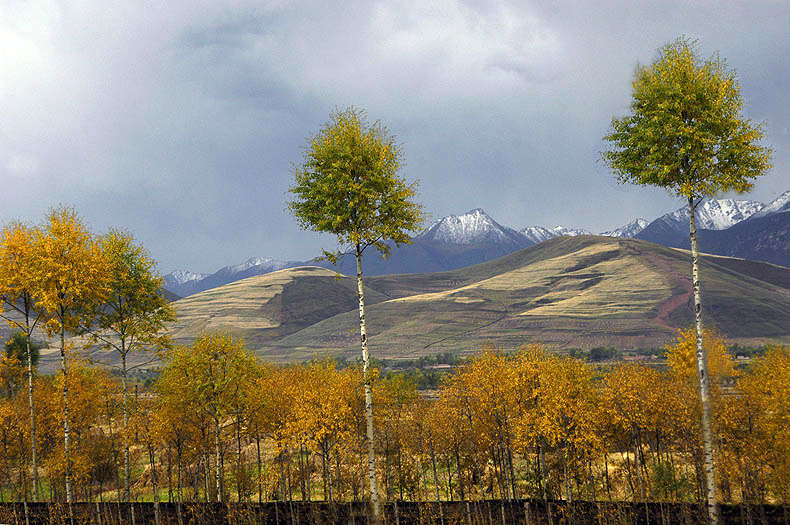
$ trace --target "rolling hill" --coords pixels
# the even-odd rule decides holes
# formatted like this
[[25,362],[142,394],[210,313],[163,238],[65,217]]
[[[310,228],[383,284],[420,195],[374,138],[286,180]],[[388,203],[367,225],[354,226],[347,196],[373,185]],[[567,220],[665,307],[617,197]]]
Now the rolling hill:
[[[366,279],[370,344],[377,357],[412,357],[445,351],[473,353],[489,340],[507,349],[538,340],[559,348],[616,345],[623,348],[661,346],[672,340],[676,329],[692,322],[690,264],[688,253],[642,241],[585,235],[553,239],[482,264],[438,273],[373,276]],[[328,355],[356,357],[359,340],[355,280],[322,268],[301,266],[243,280],[176,301],[180,319],[170,332],[178,342],[187,343],[203,329],[225,329],[245,338],[249,347],[273,361],[293,361]],[[768,340],[785,340],[790,334],[790,269],[738,259],[708,256],[701,261],[706,318],[736,343],[753,344]]]
[[[320,321],[357,308],[357,279],[344,276],[337,280],[335,272],[320,267],[297,267],[273,272],[240,280],[187,297],[176,302],[178,319],[169,332],[177,344],[189,344],[203,331],[227,331],[244,338],[249,348],[258,348],[296,332]],[[365,290],[370,304],[386,300],[385,296],[373,290]]]

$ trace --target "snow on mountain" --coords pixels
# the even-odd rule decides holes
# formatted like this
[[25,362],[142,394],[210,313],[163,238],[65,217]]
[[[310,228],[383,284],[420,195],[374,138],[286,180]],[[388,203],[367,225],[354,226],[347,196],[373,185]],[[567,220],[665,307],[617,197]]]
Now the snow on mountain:
[[210,274],[197,273],[186,270],[176,270],[165,276],[164,275],[165,286],[174,285],[182,285],[189,282],[202,280]]
[[767,216],[772,214],[786,211],[790,211],[790,191],[786,191],[777,198],[766,205],[759,211],[753,214],[751,218],[758,218]]
[[[696,214],[697,220],[697,229],[720,230],[726,229],[750,217],[761,210],[765,205],[755,201],[726,199],[709,199],[698,206]],[[688,228],[688,207],[682,207],[675,211],[665,215],[655,220],[670,224],[677,225],[679,230],[685,232]]]
[[[392,273],[421,273],[447,270],[481,263],[556,237],[590,234],[587,230],[556,226],[552,228],[533,226],[517,231],[498,223],[481,209],[477,208],[460,215],[452,215],[439,219],[415,237],[412,244],[394,248],[391,259],[384,260],[379,257],[369,257],[366,261],[366,274],[373,275]],[[312,262],[284,261],[266,257],[253,257],[240,264],[227,266],[210,275],[180,270],[165,276],[165,288],[180,296],[184,297],[238,280]],[[754,201],[726,199],[705,201],[697,209],[697,226],[699,230],[725,230],[748,219],[769,216],[790,210],[790,190],[767,205]],[[685,246],[688,241],[688,210],[684,207],[649,222],[640,218],[614,230],[601,233],[606,236],[628,238],[633,237],[669,246]],[[356,261],[346,257],[339,266],[320,263],[350,274],[356,272]],[[770,259],[758,254],[754,258],[785,264],[785,259]],[[745,248],[737,254],[752,256]]]
[[[707,200],[698,208],[697,215],[701,227],[705,229],[718,230],[723,230],[748,218],[762,209],[764,204],[756,201],[725,199],[718,200]],[[688,218],[688,212],[684,217]]]
[[524,238],[514,229],[500,225],[482,210],[478,208],[459,216],[451,215],[441,218],[415,237],[416,240],[431,242],[438,242],[450,244],[469,244],[484,243],[507,244],[524,244]]
[[588,231],[583,229],[572,229],[559,225],[551,229],[555,237],[563,236],[567,236],[588,235],[592,233]]
[[623,238],[632,238],[644,229],[649,223],[648,221],[642,218],[638,218],[629,223],[614,230],[603,232],[599,235],[605,236]]
[[293,261],[282,261],[264,257],[255,257],[247,260],[243,263],[224,267],[212,274],[204,274],[185,271],[175,271],[165,277],[165,288],[179,296],[184,297],[242,279],[300,265],[305,263]]
[[223,267],[215,274],[228,275],[235,275],[243,273],[249,273],[249,270],[254,269],[263,273],[268,273],[293,266],[295,262],[282,261],[264,257],[253,257],[240,264]]
[[555,232],[551,230],[544,227],[536,226],[532,226],[519,231],[520,233],[526,237],[531,241],[536,244],[552,238],[556,236]]
[[561,236],[572,236],[590,234],[587,230],[579,229],[572,229],[560,225],[550,229],[539,226],[534,226],[525,228],[519,232],[532,242],[536,244],[546,240]]

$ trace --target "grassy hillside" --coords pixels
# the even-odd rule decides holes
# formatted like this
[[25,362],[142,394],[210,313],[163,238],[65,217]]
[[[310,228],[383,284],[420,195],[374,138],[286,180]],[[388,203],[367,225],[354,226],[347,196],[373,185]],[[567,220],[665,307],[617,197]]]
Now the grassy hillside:
[[[323,320],[357,307],[356,279],[344,276],[337,280],[335,272],[317,267],[297,267],[237,281],[224,286],[199,293],[175,302],[178,319],[169,332],[177,343],[188,344],[203,330],[214,330],[227,331],[244,338],[250,348],[257,348]],[[386,299],[384,295],[368,289],[369,303],[374,304]]]
[[[620,347],[662,346],[672,339],[676,329],[692,322],[690,266],[689,254],[642,241],[589,236],[552,240],[490,262],[459,270],[432,274],[371,277],[366,282],[370,287],[393,299],[372,305],[368,315],[371,346],[379,356],[411,358],[435,352],[454,351],[465,354],[475,351],[488,340],[510,349],[529,342],[540,341],[562,348],[613,345]],[[781,339],[790,333],[790,293],[787,289],[790,269],[728,258],[708,257],[702,260],[703,293],[706,304],[706,319],[734,340],[753,344],[769,339]],[[325,353],[354,356],[357,349],[356,311],[349,311],[291,334],[259,350],[274,360],[301,359]]]

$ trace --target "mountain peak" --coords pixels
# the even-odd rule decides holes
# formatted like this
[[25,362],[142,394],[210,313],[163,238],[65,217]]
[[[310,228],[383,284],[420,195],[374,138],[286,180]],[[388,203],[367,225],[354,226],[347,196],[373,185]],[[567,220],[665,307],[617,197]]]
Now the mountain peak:
[[564,236],[573,236],[590,234],[588,230],[567,228],[566,226],[558,225],[553,228],[547,228],[539,226],[532,226],[523,229],[519,232],[531,242],[535,244],[557,237]]
[[[697,228],[712,230],[724,230],[750,217],[763,209],[764,205],[756,201],[727,199],[708,199],[698,206],[696,210]],[[674,225],[684,232],[688,229],[688,221],[689,213],[687,205],[659,218],[655,222],[661,222]]]
[[482,208],[475,208],[461,215],[451,215],[441,218],[414,238],[429,241],[436,241],[451,244],[471,244],[485,242],[523,244],[523,238],[515,230],[501,225],[494,220]]
[[277,261],[271,258],[265,257],[252,257],[240,264],[226,267],[222,269],[226,269],[234,273],[238,273],[256,266],[266,265],[269,266],[278,266],[285,263],[281,261]]
[[165,284],[170,285],[177,284],[177,285],[200,280],[208,276],[210,274],[197,273],[186,270],[176,270],[164,276]]
[[599,235],[622,238],[632,238],[642,231],[649,223],[648,221],[642,218],[638,218],[614,230],[603,232]]
[[766,205],[759,211],[751,216],[754,218],[758,218],[777,213],[786,211],[790,211],[790,191],[786,191],[778,197]]
[[558,225],[551,229],[557,236],[570,236],[587,235],[592,233],[588,231],[583,229],[566,228],[566,226]]

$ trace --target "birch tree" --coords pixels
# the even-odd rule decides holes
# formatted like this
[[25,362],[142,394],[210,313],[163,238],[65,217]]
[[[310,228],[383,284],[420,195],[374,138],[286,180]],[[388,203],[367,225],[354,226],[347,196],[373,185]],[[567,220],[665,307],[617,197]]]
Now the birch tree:
[[619,181],[664,188],[677,197],[685,199],[688,204],[695,320],[697,335],[697,367],[702,408],[701,420],[708,515],[711,523],[718,523],[718,515],[707,359],[703,342],[703,324],[695,214],[696,208],[704,198],[728,191],[741,193],[752,189],[754,179],[770,168],[770,149],[759,145],[763,135],[763,124],[755,125],[741,115],[743,100],[735,72],[717,55],[707,60],[700,59],[694,42],[681,37],[660,50],[658,58],[649,66],[638,66],[634,75],[630,116],[612,119],[611,132],[603,138],[610,143],[610,149],[602,153],[602,160],[617,174]]
[[402,163],[402,151],[389,131],[378,122],[368,124],[365,113],[353,107],[332,114],[329,121],[308,143],[302,163],[294,168],[295,183],[289,190],[295,199],[287,204],[302,228],[335,235],[342,248],[334,252],[324,251],[324,257],[335,263],[341,254],[351,252],[356,260],[361,344],[365,398],[369,483],[370,495],[374,521],[379,522],[379,507],[375,463],[371,383],[363,282],[362,255],[367,248],[373,247],[386,257],[390,254],[392,243],[398,245],[410,242],[409,232],[415,231],[423,221],[422,206],[412,201],[416,194],[416,183],[409,184],[397,175]]
[[[34,399],[34,365],[31,344],[32,333],[42,318],[41,312],[35,308],[36,304],[33,295],[32,267],[33,259],[32,245],[34,229],[18,222],[5,227],[0,240],[0,316],[24,335],[26,351],[31,450],[31,458],[33,477],[33,501],[37,503],[39,496],[39,481],[38,454],[36,438],[36,423]],[[15,312],[17,316],[8,315],[4,310]]]
[[[738,383],[739,390],[743,392],[746,402],[753,407],[754,419],[753,425],[758,429],[759,438],[750,435],[747,443],[763,457],[765,462],[756,461],[744,451],[741,455],[743,462],[751,462],[764,468],[771,488],[776,498],[781,500],[783,505],[787,505],[790,488],[790,404],[790,348],[781,346],[770,346],[764,355],[755,360],[747,374]],[[748,481],[753,482],[756,475],[752,474]],[[751,491],[757,491],[756,486],[750,486]],[[748,470],[755,471],[760,467],[753,467]]]
[[33,297],[46,318],[45,328],[47,332],[59,336],[63,393],[63,419],[66,495],[67,503],[71,506],[72,501],[69,410],[67,352],[66,333],[77,333],[84,322],[84,315],[105,299],[107,291],[106,279],[106,266],[98,243],[80,221],[75,211],[68,208],[58,208],[50,212],[43,227],[35,232],[33,243],[34,262],[31,274],[33,285]]
[[174,309],[161,293],[164,282],[154,271],[155,263],[141,245],[136,245],[131,234],[116,230],[112,230],[101,238],[101,248],[107,264],[108,292],[106,301],[100,305],[95,321],[85,328],[92,334],[92,338],[103,347],[117,352],[121,358],[121,374],[123,403],[124,491],[126,503],[130,503],[130,449],[127,432],[129,421],[127,370],[127,358],[130,352],[147,349],[154,350],[166,347],[171,343],[166,335],[161,334],[167,323],[175,319]]

